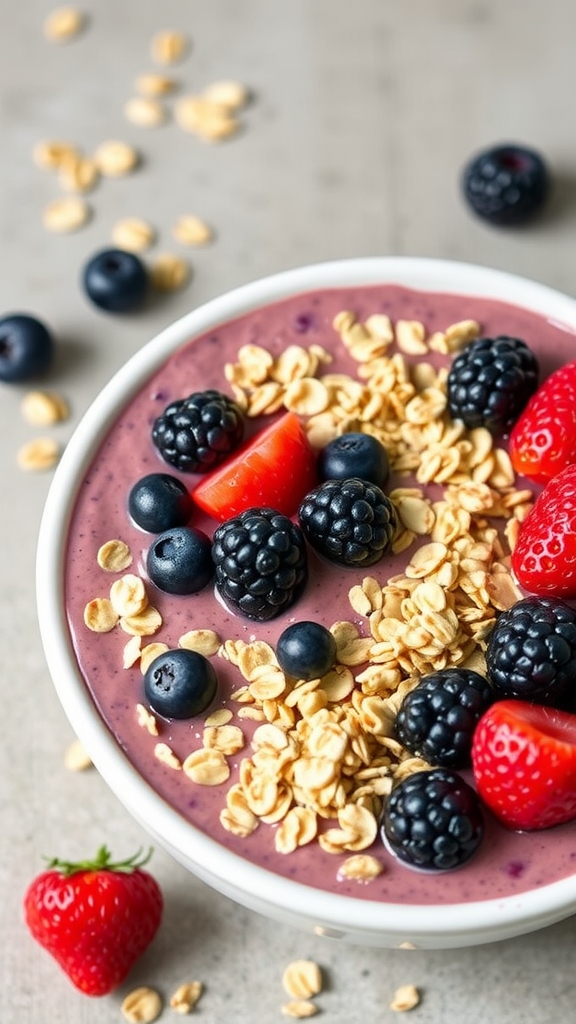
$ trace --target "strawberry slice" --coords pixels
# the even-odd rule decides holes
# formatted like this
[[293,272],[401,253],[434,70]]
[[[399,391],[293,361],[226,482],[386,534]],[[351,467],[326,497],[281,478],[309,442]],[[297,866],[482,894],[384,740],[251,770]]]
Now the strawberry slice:
[[261,431],[220,467],[205,477],[193,492],[193,501],[216,520],[224,521],[249,508],[269,507],[288,516],[296,512],[302,498],[317,482],[316,457],[297,415],[289,412]]
[[537,499],[531,511],[521,525],[512,557],[512,569],[519,584],[531,593],[540,596],[557,596],[567,598],[576,598],[576,465],[570,465],[549,482]]
[[514,469],[519,473],[538,483],[545,483],[569,465],[576,462],[576,360],[560,368],[549,376],[529,401],[510,434],[510,455]]
[[480,797],[504,825],[518,830],[538,830],[576,818],[576,715],[548,707],[515,700],[505,700],[494,703],[480,719],[473,738],[472,759],[475,782]]

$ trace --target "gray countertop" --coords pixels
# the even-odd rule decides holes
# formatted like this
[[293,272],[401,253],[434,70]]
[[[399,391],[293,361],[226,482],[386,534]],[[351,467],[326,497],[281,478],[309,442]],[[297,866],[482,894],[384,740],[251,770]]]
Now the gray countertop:
[[[34,313],[50,323],[59,344],[47,385],[70,401],[70,419],[44,431],[64,445],[86,407],[125,359],[171,321],[221,292],[266,274],[311,262],[350,256],[409,255],[458,259],[514,271],[576,295],[576,151],[574,136],[576,8],[570,0],[515,4],[492,0],[359,0],[354,5],[342,0],[162,0],[86,0],[80,4],[88,19],[81,35],[66,43],[49,42],[42,33],[48,0],[4,1],[0,34],[1,176],[0,199],[0,314],[18,310]],[[98,1001],[81,996],[25,932],[21,909],[24,890],[46,856],[85,857],[103,842],[125,854],[148,840],[93,769],[77,774],[64,768],[64,754],[73,737],[48,675],[37,629],[34,582],[35,538],[52,472],[24,472],[17,464],[18,449],[38,433],[20,414],[24,384],[0,391],[1,526],[0,617],[3,740],[0,746],[0,915],[3,952],[0,962],[0,1010],[5,1024],[96,1024],[121,1019],[121,999],[135,984],[152,984],[167,998],[182,980],[199,979],[206,988],[196,1011],[204,1021],[268,1022],[281,1019],[282,973],[289,960],[305,957],[321,963],[326,983],[318,1003],[324,1018],[337,1024],[367,1016],[383,1021],[396,1019],[389,1005],[397,985],[414,983],[423,995],[413,1017],[431,1024],[492,1019],[504,1024],[568,1019],[574,1008],[576,935],[572,919],[514,941],[453,951],[382,951],[346,945],[269,922],[215,894],[158,848],[152,866],[167,899],[164,922],[157,939],[119,992]],[[183,94],[197,93],[211,82],[228,78],[248,85],[252,96],[237,137],[210,145],[183,131],[171,116],[158,128],[130,124],[123,111],[137,75],[153,69],[149,42],[159,29],[184,30],[192,43],[184,59],[169,69]],[[93,251],[108,244],[113,224],[122,216],[142,217],[154,224],[158,240],[145,259],[165,250],[186,255],[193,269],[191,282],[135,315],[112,316],[96,311],[79,288],[80,268]],[[495,231],[469,214],[459,193],[459,172],[470,154],[487,144],[512,140],[530,143],[547,155],[556,183],[547,214],[530,229]],[[53,234],[42,226],[45,205],[62,195],[56,177],[37,168],[31,156],[37,142],[48,139],[68,139],[89,154],[104,139],[122,139],[137,147],[142,157],[140,168],[127,178],[102,180],[89,197],[92,219],[76,233]],[[171,225],[181,213],[195,213],[214,227],[214,241],[203,249],[183,250],[171,238]]]

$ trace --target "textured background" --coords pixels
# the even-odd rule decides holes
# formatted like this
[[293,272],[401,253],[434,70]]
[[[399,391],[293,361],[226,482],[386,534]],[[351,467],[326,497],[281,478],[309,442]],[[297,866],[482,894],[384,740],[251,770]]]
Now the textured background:
[[[81,37],[65,45],[49,44],[41,27],[52,5],[44,0],[3,0],[0,39],[0,311],[34,312],[53,326],[59,351],[49,383],[71,401],[72,419],[49,432],[64,444],[79,417],[117,367],[168,323],[213,296],[262,275],[313,261],[359,255],[423,255],[461,259],[519,272],[576,295],[576,148],[573,129],[575,7],[570,0],[508,4],[495,0],[356,0],[211,0],[100,0],[82,3],[90,21]],[[292,958],[312,957],[325,969],[326,987],[318,1002],[326,1019],[337,1024],[369,1016],[385,1022],[396,1017],[387,1006],[397,985],[411,982],[421,987],[424,999],[412,1018],[433,1024],[564,1020],[574,1011],[576,931],[571,920],[531,936],[475,949],[441,952],[364,950],[283,928],[241,909],[210,891],[157,849],[152,866],[167,895],[165,922],[157,940],[120,992],[100,1002],[81,997],[29,938],[21,922],[21,895],[44,855],[85,856],[103,841],[124,854],[148,840],[93,771],[78,775],[65,771],[62,758],[72,736],[47,674],[36,625],[34,570],[36,532],[51,474],[24,474],[16,465],[16,450],[36,432],[20,418],[23,387],[0,389],[0,449],[2,492],[0,511],[0,683],[2,695],[0,758],[0,1011],[6,1024],[99,1024],[120,1018],[120,998],[136,983],[151,983],[167,996],[185,977],[199,978],[207,988],[196,1012],[203,1021],[268,1022],[280,1018],[282,970]],[[174,248],[169,227],[184,210],[202,215],[217,232],[213,245],[192,253],[193,279],[185,289],[152,304],[144,313],[116,319],[97,312],[85,299],[78,284],[80,268],[92,251],[107,244],[114,220],[129,214],[148,218],[158,229],[157,250]],[[122,110],[136,75],[151,68],[149,40],[159,28],[183,29],[193,41],[189,56],[172,71],[186,94],[220,78],[234,78],[248,85],[254,96],[239,137],[211,147],[182,132],[173,121],[150,131],[127,123]],[[547,156],[555,175],[555,192],[546,217],[531,229],[507,233],[493,230],[471,217],[459,196],[459,171],[470,154],[484,145],[511,139],[533,144]],[[142,168],[124,181],[104,180],[90,198],[94,218],[75,235],[53,236],[42,227],[43,206],[60,194],[56,181],[33,165],[32,149],[43,138],[68,138],[89,152],[105,138],[123,138],[142,150]]]

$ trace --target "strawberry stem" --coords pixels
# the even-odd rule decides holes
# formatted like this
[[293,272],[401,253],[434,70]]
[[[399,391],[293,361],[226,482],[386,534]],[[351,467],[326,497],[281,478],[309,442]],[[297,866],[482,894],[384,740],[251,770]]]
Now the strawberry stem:
[[55,858],[46,858],[48,869],[56,868],[62,875],[67,877],[81,871],[110,871],[129,874],[145,865],[151,859],[153,848],[144,853],[141,848],[134,854],[125,860],[116,862],[112,862],[110,850],[104,845],[99,848],[95,857],[89,860],[74,862],[66,861]]

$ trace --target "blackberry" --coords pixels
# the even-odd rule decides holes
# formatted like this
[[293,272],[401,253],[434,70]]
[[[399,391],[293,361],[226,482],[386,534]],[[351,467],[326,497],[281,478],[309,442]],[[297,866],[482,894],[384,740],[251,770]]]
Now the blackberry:
[[481,337],[468,346],[453,361],[447,380],[449,409],[452,418],[462,420],[468,428],[484,427],[496,434],[502,434],[509,430],[537,389],[539,368],[536,358],[526,343],[520,339],[503,335],[493,338]]
[[220,525],[214,533],[212,555],[215,565],[216,589],[226,604],[246,617],[259,621],[267,621],[287,610],[301,594],[307,582],[307,560],[304,539],[300,528],[286,516],[270,508],[252,508]]
[[171,402],[154,422],[152,429],[152,440],[164,460],[184,472],[205,473],[219,465],[239,444],[243,437],[244,429],[244,417],[238,405],[226,395],[216,390],[208,390],[195,393],[184,399]]
[[462,185],[465,198],[474,212],[486,221],[498,226],[517,226],[530,220],[544,204],[550,191],[550,177],[545,162],[539,154],[531,149],[513,143],[490,148],[474,156],[464,169]]
[[472,787],[456,774],[440,768],[411,774],[394,788],[385,806],[382,825],[382,838],[391,851],[402,861],[416,868],[434,871],[449,870],[464,864],[476,851],[484,835],[484,823],[479,799]]
[[345,479],[331,479],[319,485],[306,495],[299,508],[299,521],[306,539],[322,555],[334,563],[345,566],[362,567],[375,564],[389,548],[396,529],[397,521],[393,504],[378,486],[356,477]]
[[470,767],[472,738],[478,720],[492,702],[492,690],[487,680],[477,672],[462,668],[449,668],[434,672],[422,679],[419,683],[404,699],[397,715],[396,724],[397,739],[414,755],[423,758],[432,765],[454,769]]
[[486,659],[488,675],[498,698],[514,698],[550,705],[561,704],[571,689],[576,691],[576,612],[561,600],[551,597],[529,597],[519,601],[499,616],[487,642]]

